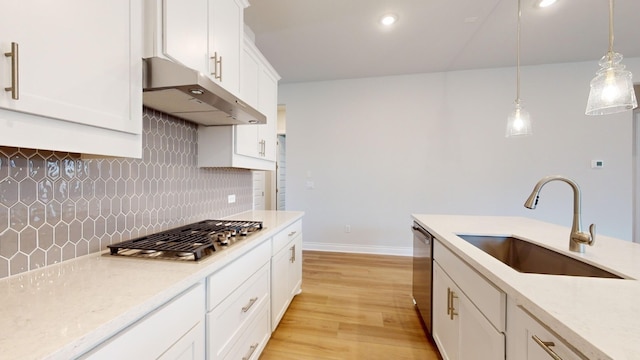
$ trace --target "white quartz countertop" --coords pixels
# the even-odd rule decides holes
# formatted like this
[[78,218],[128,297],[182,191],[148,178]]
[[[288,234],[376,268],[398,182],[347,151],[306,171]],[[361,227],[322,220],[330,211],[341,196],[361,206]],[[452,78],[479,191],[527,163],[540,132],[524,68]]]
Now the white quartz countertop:
[[263,221],[263,230],[230,248],[199,262],[184,262],[127,258],[107,255],[103,253],[93,254],[40,269],[0,280],[0,359],[69,359],[79,356],[205,278],[217,270],[266,240],[276,233],[303,216],[303,212],[279,211],[250,211],[231,216],[226,219]]
[[[507,294],[511,298],[590,359],[640,359],[640,281],[634,279],[640,279],[640,245],[634,243],[596,234],[595,246],[587,246],[584,254],[568,251],[570,228],[521,217],[472,216],[452,215],[424,215],[416,214],[412,216],[446,246]],[[455,234],[492,235],[510,235],[524,239],[592,264],[626,278],[622,279],[610,279],[519,273],[460,238]]]

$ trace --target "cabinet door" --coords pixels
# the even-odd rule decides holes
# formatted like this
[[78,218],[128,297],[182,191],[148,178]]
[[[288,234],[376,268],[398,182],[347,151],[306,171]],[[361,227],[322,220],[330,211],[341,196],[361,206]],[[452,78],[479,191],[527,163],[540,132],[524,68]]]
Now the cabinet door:
[[204,324],[200,322],[157,359],[160,360],[199,360],[204,358],[205,354],[205,333]]
[[468,360],[486,360],[505,359],[505,345],[504,334],[496,330],[472,302],[450,278],[437,262],[434,262],[433,273],[433,336],[443,358],[451,360],[455,359]]
[[259,76],[258,109],[266,115],[268,119],[266,124],[257,125],[258,129],[258,142],[263,141],[262,157],[268,160],[276,161],[277,139],[276,133],[277,121],[277,102],[278,80],[265,65],[261,70]]
[[239,94],[241,49],[243,29],[243,18],[244,6],[240,5],[236,0],[209,0],[209,56],[214,58],[216,54],[220,62],[216,64],[215,58],[210,63],[210,73],[216,73],[212,78],[227,90],[234,94]]
[[[55,1],[21,0],[0,0],[0,49],[1,53],[10,52],[12,41],[18,44],[18,67],[12,70],[12,58],[2,56],[0,63],[0,77],[2,91],[0,91],[0,108],[134,134],[141,133],[141,109],[135,108],[139,103],[132,103],[132,97],[137,97],[131,84],[141,84],[140,36],[141,32],[141,2],[133,0],[119,0],[96,2],[79,0]],[[3,88],[11,86],[12,72],[19,80],[19,99],[15,100]]]
[[302,274],[302,234],[300,234],[295,237],[290,246],[289,249],[291,256],[289,264],[288,277],[289,289],[290,297],[293,297],[301,292]]
[[287,246],[273,256],[271,264],[272,268],[271,271],[272,275],[271,288],[271,302],[272,310],[271,314],[272,318],[271,325],[271,330],[274,331],[279,323],[287,308],[291,295],[289,284],[289,278],[288,274],[290,266],[291,253],[288,246]]
[[498,332],[468,298],[463,294],[455,294],[459,297],[454,300],[454,311],[459,312],[459,349],[460,359],[479,360],[490,360],[505,359],[505,339],[504,334]]
[[[240,97],[250,105],[259,110],[258,97],[258,88],[259,76],[261,69],[260,61],[251,44],[246,43],[249,40],[245,40],[245,45],[242,52],[240,80]],[[258,125],[245,125],[236,127],[235,152],[240,155],[255,157],[259,157],[261,149],[258,137]],[[267,122],[271,121],[267,115]]]
[[454,316],[451,319],[450,308],[451,291],[460,293],[457,288],[438,264],[434,261],[433,268],[433,288],[432,292],[433,320],[433,333],[432,335],[444,360],[452,360],[459,359],[459,316]]
[[207,33],[208,31],[208,4],[207,0],[163,0],[163,51],[164,55],[171,59],[208,75],[209,68],[208,43]]

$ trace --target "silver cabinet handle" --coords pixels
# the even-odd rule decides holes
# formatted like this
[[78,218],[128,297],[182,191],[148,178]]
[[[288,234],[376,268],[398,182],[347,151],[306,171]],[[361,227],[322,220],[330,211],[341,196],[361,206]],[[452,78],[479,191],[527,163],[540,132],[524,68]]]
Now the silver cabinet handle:
[[213,62],[213,72],[211,72],[211,76],[212,74],[216,80],[217,78],[221,83],[222,81],[222,57],[218,55],[216,51],[213,56],[209,58],[214,61]]
[[450,288],[447,288],[447,315],[450,315],[451,311],[451,292]]
[[11,92],[11,97],[15,100],[19,100],[19,48],[18,43],[12,41],[11,46],[11,52],[6,52],[4,57],[11,57],[11,87],[5,87],[5,91]]
[[253,297],[255,298],[251,298],[249,302],[246,306],[242,307],[242,311],[245,313],[253,306],[258,299],[258,297]]
[[548,355],[555,360],[562,360],[562,358],[555,353],[551,348],[551,347],[555,346],[554,342],[543,341],[535,335],[533,335],[532,338],[536,343],[546,351]]
[[458,298],[458,297],[453,290],[450,290],[450,288],[447,289],[448,293],[448,309],[447,314],[450,315],[450,319],[453,320],[455,316],[459,313],[455,312],[455,308],[453,303],[454,299]]
[[296,250],[296,245],[293,245],[290,249],[291,253],[290,260],[291,263],[294,263],[296,260],[295,252]]
[[250,346],[250,350],[248,354],[241,359],[243,360],[249,360],[257,348],[259,344],[260,343],[256,343]]
[[288,236],[290,237],[296,234],[297,232],[298,231],[293,231],[289,233]]

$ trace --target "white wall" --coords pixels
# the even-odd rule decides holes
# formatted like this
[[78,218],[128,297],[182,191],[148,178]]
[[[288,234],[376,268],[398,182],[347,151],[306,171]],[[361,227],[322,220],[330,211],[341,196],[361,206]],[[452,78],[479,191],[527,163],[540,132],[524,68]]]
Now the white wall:
[[[306,83],[284,84],[279,87],[279,102],[287,107],[287,209],[305,210],[305,247],[314,249],[411,254],[410,213],[442,213],[528,216],[570,227],[572,214],[572,192],[565,183],[553,182],[544,187],[537,210],[524,209],[523,204],[534,185],[541,177],[552,174],[563,174],[577,181],[583,190],[583,229],[595,221],[599,233],[630,240],[632,231],[632,112],[601,117],[587,117],[584,113],[590,80],[597,69],[597,61],[579,63],[522,67],[522,88],[523,105],[532,113],[534,136],[510,140],[504,137],[506,118],[515,97],[515,68],[508,68]],[[640,59],[624,59],[628,68],[640,76]],[[591,159],[605,160],[604,169],[591,170]],[[309,180],[315,184],[314,190],[305,188]],[[345,233],[345,225],[351,225],[351,233]]]

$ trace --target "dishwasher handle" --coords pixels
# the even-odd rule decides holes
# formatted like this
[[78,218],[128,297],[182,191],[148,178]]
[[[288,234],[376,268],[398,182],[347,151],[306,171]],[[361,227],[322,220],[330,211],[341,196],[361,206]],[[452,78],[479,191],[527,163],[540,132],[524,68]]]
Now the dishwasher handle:
[[419,235],[418,236],[426,245],[430,244],[432,239],[433,239],[433,236],[423,228],[419,226],[414,225],[413,224],[412,229],[413,230],[415,235]]

